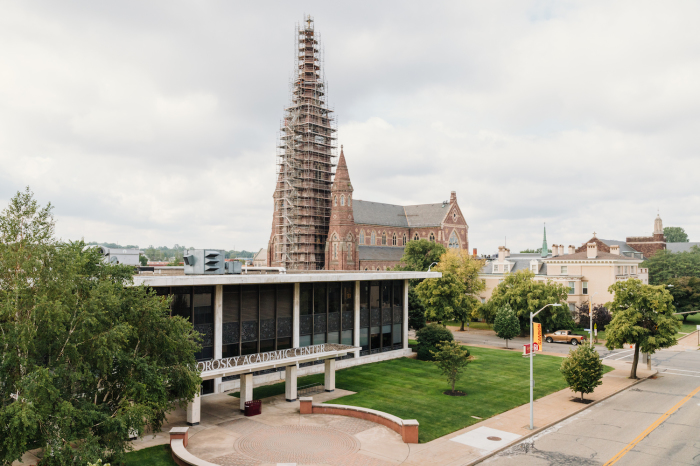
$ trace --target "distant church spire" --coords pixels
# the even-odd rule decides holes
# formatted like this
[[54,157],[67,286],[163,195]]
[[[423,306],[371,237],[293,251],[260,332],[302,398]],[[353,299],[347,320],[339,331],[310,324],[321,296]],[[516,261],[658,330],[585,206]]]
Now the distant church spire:
[[548,255],[548,248],[546,236],[546,225],[544,226],[543,241],[541,255],[542,258],[546,258]]

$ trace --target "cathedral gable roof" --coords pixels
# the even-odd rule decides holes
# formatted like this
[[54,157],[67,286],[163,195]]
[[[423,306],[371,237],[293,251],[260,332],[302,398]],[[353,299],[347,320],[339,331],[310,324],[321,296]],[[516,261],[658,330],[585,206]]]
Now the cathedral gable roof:
[[446,215],[450,210],[450,204],[442,204],[444,203],[403,206],[358,200],[352,201],[355,224],[381,225],[408,228],[439,226],[443,223]]
[[400,261],[403,256],[404,251],[404,247],[380,246],[359,246],[359,260],[364,261]]

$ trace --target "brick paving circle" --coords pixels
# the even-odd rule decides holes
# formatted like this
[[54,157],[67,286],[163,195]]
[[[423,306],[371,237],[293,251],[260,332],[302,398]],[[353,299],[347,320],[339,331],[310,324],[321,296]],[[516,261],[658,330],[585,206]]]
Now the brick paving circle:
[[343,432],[325,427],[297,425],[273,427],[252,432],[237,441],[236,450],[252,458],[271,463],[320,463],[335,462],[355,453],[360,449],[359,441],[354,437]]

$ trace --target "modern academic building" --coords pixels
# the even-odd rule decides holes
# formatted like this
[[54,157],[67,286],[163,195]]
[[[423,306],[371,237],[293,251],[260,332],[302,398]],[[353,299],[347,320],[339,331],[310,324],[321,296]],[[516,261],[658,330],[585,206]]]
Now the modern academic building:
[[[179,270],[180,275],[172,275],[174,267],[163,267],[168,271],[156,269],[138,274],[133,281],[154,288],[158,295],[172,295],[171,315],[179,315],[192,322],[195,330],[203,336],[201,351],[196,355],[202,379],[202,395],[239,389],[242,410],[246,401],[252,400],[253,385],[285,380],[287,401],[297,400],[297,376],[325,372],[325,391],[335,390],[335,369],[406,356],[412,352],[408,347],[408,280],[441,277],[439,272],[291,272],[274,268],[248,268],[239,273],[200,274]],[[187,422],[191,425],[199,424],[201,399],[197,397],[188,405]]]

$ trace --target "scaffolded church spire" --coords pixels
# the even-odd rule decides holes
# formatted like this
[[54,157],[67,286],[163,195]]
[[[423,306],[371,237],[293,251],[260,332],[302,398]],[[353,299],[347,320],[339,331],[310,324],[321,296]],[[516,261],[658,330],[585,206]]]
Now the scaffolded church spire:
[[546,258],[548,255],[548,246],[546,236],[546,223],[544,227],[543,237],[543,241],[541,255],[542,258]]
[[318,270],[324,267],[324,250],[328,231],[331,206],[332,171],[336,148],[336,124],[325,99],[327,86],[321,69],[322,59],[318,40],[319,36],[314,29],[313,17],[308,16],[302,25],[297,25],[297,44],[296,69],[292,87],[291,103],[285,110],[277,156],[278,180],[273,198],[275,205],[272,233],[269,248],[270,265],[283,266],[292,270]]

